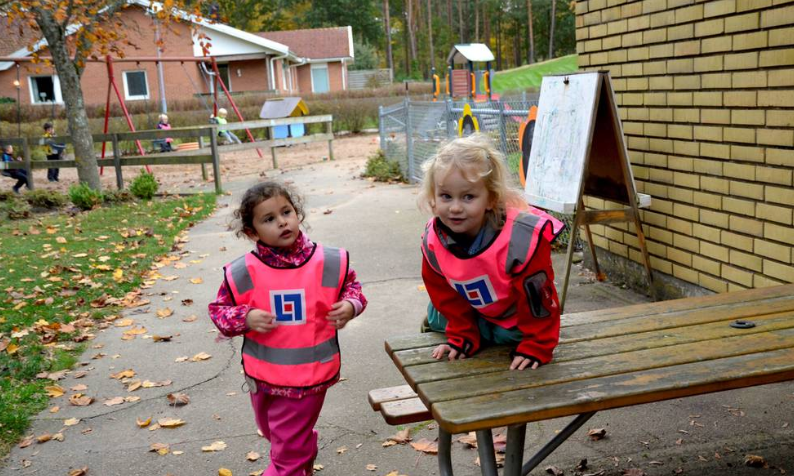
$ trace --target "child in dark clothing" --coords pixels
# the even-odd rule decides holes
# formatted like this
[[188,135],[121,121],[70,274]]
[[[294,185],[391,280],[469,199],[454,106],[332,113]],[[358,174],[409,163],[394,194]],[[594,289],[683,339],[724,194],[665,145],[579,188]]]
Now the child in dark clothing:
[[[17,180],[17,182],[13,187],[14,193],[19,193],[22,186],[25,185],[29,190],[30,187],[26,170],[20,169],[3,169],[2,174],[3,175]],[[13,156],[13,146],[9,144],[4,147],[2,157],[3,162],[12,162],[22,160]]]
[[[55,130],[52,123],[47,122],[43,126],[44,132],[43,137],[48,140],[45,141],[46,146],[45,151],[47,160],[60,160],[64,150],[65,150],[65,145],[55,143],[51,138],[55,136]],[[50,182],[59,182],[59,168],[49,168],[48,170],[47,177]]]

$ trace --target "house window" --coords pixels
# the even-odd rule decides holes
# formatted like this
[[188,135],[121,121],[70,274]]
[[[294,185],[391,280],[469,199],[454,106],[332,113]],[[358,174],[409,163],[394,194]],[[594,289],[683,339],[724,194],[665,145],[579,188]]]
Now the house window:
[[62,102],[60,86],[57,76],[32,76],[28,78],[30,82],[31,102],[33,104],[48,104],[54,102],[58,103]]
[[[222,81],[228,91],[231,92],[232,90],[230,82],[229,68],[229,64],[218,64],[218,70],[220,74],[219,77]],[[222,89],[219,84],[219,90],[222,91]]]
[[322,93],[330,91],[330,87],[327,64],[313,65],[311,67],[312,91],[315,93]]
[[125,98],[128,100],[140,100],[149,98],[149,92],[146,71],[125,71],[123,76],[124,80]]

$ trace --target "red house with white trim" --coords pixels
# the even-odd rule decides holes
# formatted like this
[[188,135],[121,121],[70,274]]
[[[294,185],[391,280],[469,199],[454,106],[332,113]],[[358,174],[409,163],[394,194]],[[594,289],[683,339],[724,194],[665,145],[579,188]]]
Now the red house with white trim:
[[[221,23],[211,23],[183,13],[181,22],[172,22],[162,34],[165,45],[159,57],[204,57],[203,53],[194,34],[203,33],[210,38],[209,55],[215,58],[223,81],[231,93],[272,92],[294,95],[343,90],[347,89],[347,66],[354,58],[351,27],[275,32],[249,33]],[[212,81],[207,65],[193,62],[180,63],[161,62],[161,71],[154,62],[119,62],[114,64],[115,77],[125,101],[160,100],[163,92],[167,101],[212,94]],[[25,62],[17,63],[10,61],[0,61],[0,97],[19,98],[20,103],[47,106],[63,103],[59,79],[52,68]],[[150,13],[148,0],[129,0],[121,14],[127,37],[134,46],[123,47],[127,57],[157,57],[156,38],[160,33],[156,19]],[[28,27],[21,36],[17,26],[0,17],[0,58],[9,59],[30,56],[28,46],[33,45],[42,57],[47,57],[46,41],[38,41]],[[108,79],[106,64],[89,62],[81,79],[86,105],[103,104],[106,99]]]

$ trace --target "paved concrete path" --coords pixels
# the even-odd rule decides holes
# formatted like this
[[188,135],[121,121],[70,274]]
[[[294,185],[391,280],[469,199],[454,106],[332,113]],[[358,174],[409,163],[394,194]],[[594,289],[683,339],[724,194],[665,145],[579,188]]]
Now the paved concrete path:
[[[99,333],[82,358],[89,375],[77,380],[71,375],[59,383],[67,389],[82,383],[96,402],[86,407],[71,407],[64,396],[50,403],[62,407],[58,413],[42,412],[35,420],[29,434],[63,433],[65,439],[14,449],[0,469],[0,476],[33,475],[67,475],[71,469],[88,467],[90,476],[142,475],[215,476],[220,468],[228,468],[237,476],[264,469],[268,459],[265,441],[257,435],[247,396],[241,389],[239,339],[215,342],[217,334],[206,313],[206,305],[217,293],[223,264],[251,249],[227,230],[231,210],[252,180],[224,184],[233,195],[220,197],[218,212],[189,232],[183,269],[163,268],[161,274],[180,276],[172,281],[161,280],[144,292],[151,305],[123,312],[153,335],[174,335],[173,342],[155,343],[150,339],[120,340],[125,328],[111,327]],[[309,235],[315,240],[348,249],[370,303],[366,313],[349,324],[341,333],[344,379],[330,391],[319,423],[321,476],[385,475],[393,471],[410,476],[438,474],[436,459],[405,446],[381,447],[381,443],[397,431],[370,410],[365,397],[369,389],[405,383],[382,348],[387,336],[416,332],[428,299],[421,289],[419,237],[426,218],[416,208],[416,186],[374,184],[357,178],[363,163],[340,161],[323,163],[269,176],[293,182],[307,196]],[[599,413],[532,474],[546,474],[542,469],[552,464],[572,475],[578,462],[586,457],[590,468],[583,473],[617,475],[630,468],[639,468],[649,475],[693,474],[750,475],[775,473],[743,466],[744,454],[763,455],[772,466],[794,472],[794,384],[780,384]],[[566,311],[622,306],[643,301],[645,297],[606,283],[594,283],[576,266]],[[536,449],[564,426],[565,419],[528,425],[527,448]],[[173,381],[169,386],[140,389],[130,393],[110,374],[132,368],[140,380]],[[454,442],[453,459],[457,476],[477,475],[476,452]],[[179,428],[151,431],[137,427],[136,419],[180,418],[187,423]],[[191,396],[190,404],[177,408],[169,406],[166,394],[181,391]],[[432,424],[413,425],[413,440],[436,437]],[[102,402],[115,396],[140,396],[140,401],[107,407]],[[586,436],[587,428],[606,428],[607,439],[592,442]],[[213,355],[209,360],[176,363],[177,358],[202,352]],[[148,451],[152,443],[168,443],[172,453],[162,456]],[[223,440],[226,450],[202,453],[201,447]],[[168,307],[175,311],[171,317],[157,319],[155,311]],[[250,450],[263,455],[256,463],[245,460]],[[64,428],[65,419],[78,417],[81,423]],[[559,283],[563,255],[556,256]],[[191,314],[199,317],[193,323],[182,322]],[[203,278],[203,284],[190,284],[190,278]],[[191,307],[179,304],[185,299],[193,299]],[[370,463],[378,466],[374,472],[365,469]],[[107,355],[96,359],[90,358],[100,352]]]

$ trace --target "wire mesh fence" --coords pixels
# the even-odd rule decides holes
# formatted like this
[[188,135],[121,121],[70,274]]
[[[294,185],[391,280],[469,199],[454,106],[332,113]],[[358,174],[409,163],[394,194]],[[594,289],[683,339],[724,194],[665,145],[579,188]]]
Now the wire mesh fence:
[[523,96],[515,98],[507,98],[486,102],[472,102],[450,100],[434,102],[405,99],[402,103],[380,108],[379,115],[380,146],[387,158],[400,164],[403,172],[408,179],[414,182],[422,179],[421,164],[433,155],[442,143],[458,136],[458,124],[466,104],[471,106],[472,114],[477,120],[480,132],[489,136],[505,156],[509,168],[518,183],[519,164],[521,157],[518,133],[520,125],[525,122],[531,106],[537,105],[537,97]]
[[[443,142],[458,136],[458,122],[463,114],[464,106],[469,103],[473,115],[477,120],[480,132],[489,136],[503,154],[515,183],[519,184],[519,166],[522,156],[519,140],[519,126],[526,121],[531,107],[538,104],[538,95],[525,95],[515,98],[503,98],[491,102],[443,101],[434,102],[406,99],[401,103],[379,108],[379,124],[380,146],[387,159],[398,162],[404,175],[412,182],[422,181],[421,164],[432,156]],[[556,243],[567,246],[572,216],[551,213],[568,224],[566,231]],[[577,237],[575,249],[582,249],[582,241]]]

